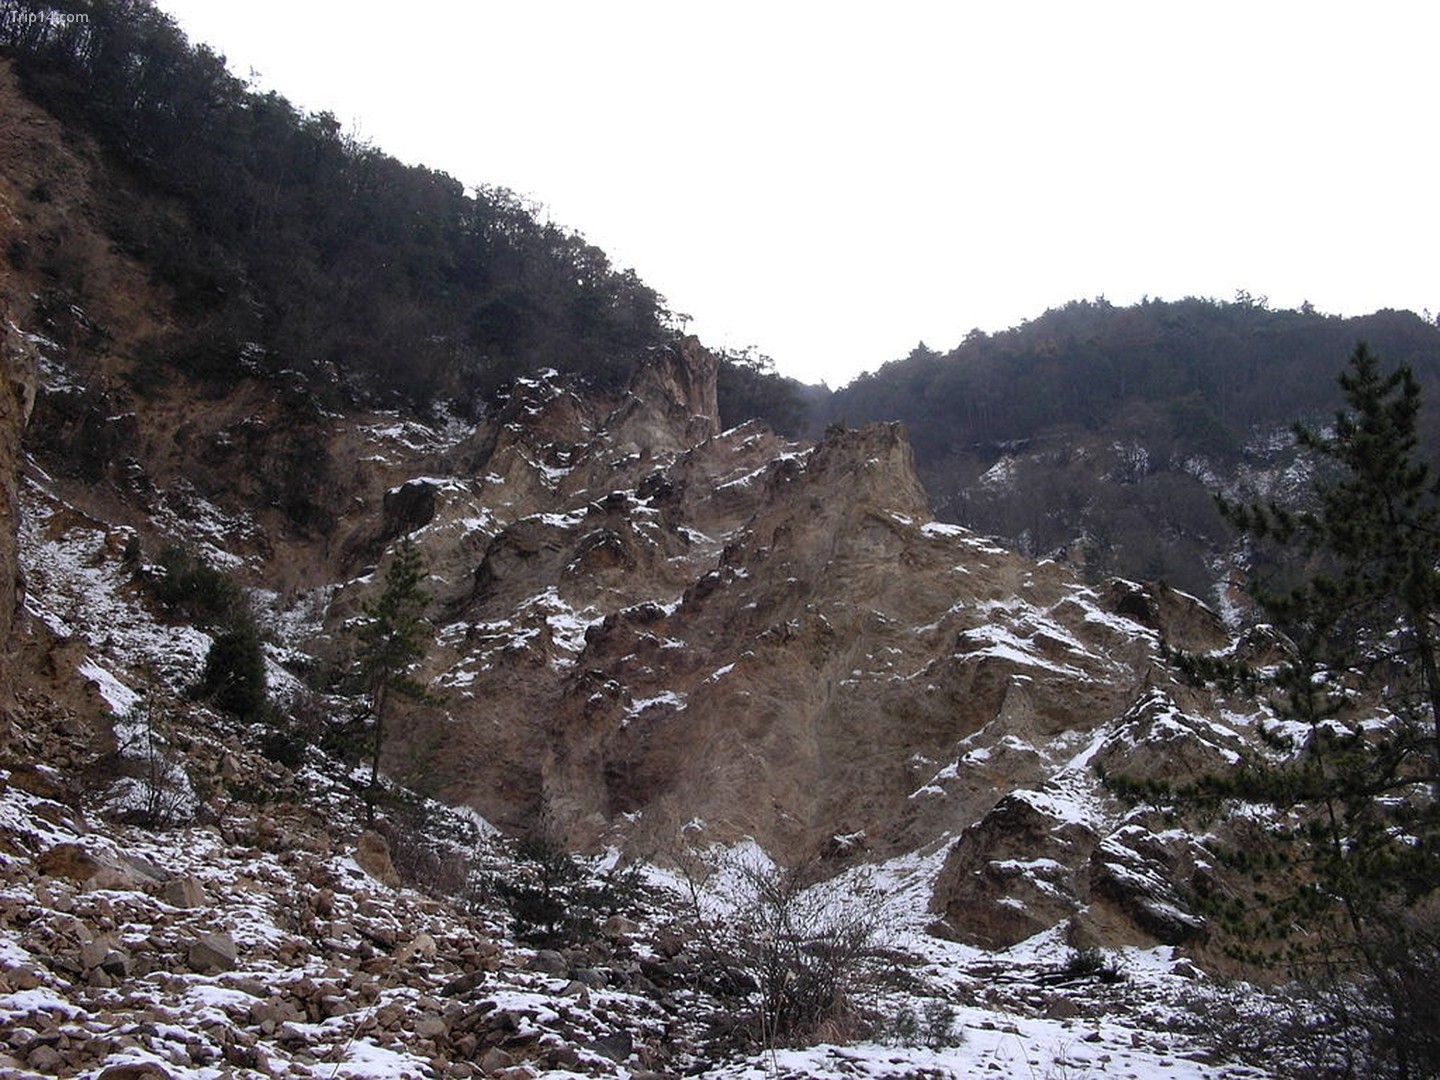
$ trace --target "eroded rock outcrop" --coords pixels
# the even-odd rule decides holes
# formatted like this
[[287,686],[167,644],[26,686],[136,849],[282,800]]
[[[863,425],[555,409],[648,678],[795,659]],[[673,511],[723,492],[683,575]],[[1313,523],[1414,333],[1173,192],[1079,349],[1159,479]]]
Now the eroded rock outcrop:
[[[1207,704],[1156,667],[1159,640],[1205,650],[1223,645],[1223,629],[1199,603],[1154,585],[1119,582],[1088,587],[1060,565],[1024,559],[969,531],[933,522],[903,427],[883,423],[795,445],[754,423],[719,431],[715,357],[692,337],[653,354],[625,389],[598,391],[553,371],[518,380],[506,399],[473,426],[364,411],[330,412],[299,383],[245,377],[197,409],[191,387],[145,383],[132,363],[138,342],[156,331],[164,304],[142,273],[87,236],[82,255],[102,260],[118,290],[90,312],[68,307],[41,352],[43,432],[30,449],[57,467],[32,492],[37,542],[58,544],[118,590],[125,589],[124,551],[184,543],[260,589],[274,626],[309,625],[296,667],[345,664],[352,626],[393,543],[410,537],[426,559],[434,638],[421,676],[439,704],[398,703],[384,762],[393,776],[473,807],[504,828],[537,828],[578,847],[618,846],[643,856],[751,837],[783,860],[824,859],[829,867],[954,847],[951,868],[935,886],[935,913],[955,936],[1000,941],[1047,921],[1094,912],[1175,936],[1149,915],[1126,851],[1155,852],[1145,844],[1108,845],[1124,814],[1105,800],[1099,769],[1198,770],[1223,762],[1233,744],[1207,727]],[[67,618],[79,598],[58,593],[40,606],[68,643],[43,661],[75,682],[64,697],[78,745],[104,734],[105,693],[128,703],[126,647]],[[24,166],[59,178],[57,201],[26,213],[68,213],[84,231],[87,165],[38,118]],[[143,653],[143,665],[174,694],[196,681],[209,639],[178,634]],[[1006,811],[1027,791],[1088,807],[1067,847]],[[0,467],[11,473],[29,383],[5,395]],[[8,537],[0,539],[0,610],[15,611],[7,585]],[[7,364],[30,339],[5,322]],[[66,347],[104,332],[104,351]],[[1186,874],[1183,852],[1156,873]],[[984,888],[960,880],[978,870]]]
[[[209,504],[192,486],[189,498],[217,523],[206,543],[235,549],[235,566],[295,592],[333,571],[350,577],[305,602],[326,605],[325,629],[306,643],[321,663],[344,662],[352,621],[375,588],[388,546],[408,536],[425,556],[435,637],[420,676],[434,696],[431,703],[396,702],[383,764],[394,777],[473,808],[505,829],[537,829],[574,846],[666,858],[683,848],[752,838],[785,862],[820,858],[829,867],[953,848],[933,891],[938,928],[959,939],[996,945],[1067,919],[1106,925],[1108,937],[1183,938],[1181,898],[1148,885],[1188,871],[1183,853],[1159,862],[1152,844],[1111,841],[1125,814],[1103,791],[1099,773],[1123,761],[1144,772],[1223,763],[1201,702],[1156,666],[1161,637],[1204,648],[1217,640],[1217,626],[1198,603],[1157,586],[1122,582],[1089,588],[1059,564],[1030,561],[960,527],[932,522],[903,428],[895,423],[832,431],[816,445],[789,443],[756,423],[716,432],[713,357],[691,341],[644,367],[626,392],[596,394],[553,372],[520,381],[505,404],[470,431],[369,414],[320,418],[326,461],[352,463],[326,497],[337,510],[333,531],[311,540]],[[224,409],[254,406],[257,419],[220,425],[236,433],[269,424],[273,399],[245,386]],[[1032,797],[1086,809],[1045,826],[1012,811]],[[159,514],[184,492],[165,460],[146,499]],[[100,524],[56,500],[50,532],[64,519]],[[166,439],[150,418],[136,421],[145,439]],[[170,653],[176,687],[184,685],[183,656]]]
[[951,851],[935,887],[932,909],[944,916],[933,931],[988,948],[1006,948],[1074,916],[1082,907],[1081,897],[1087,890],[1088,863],[1099,839],[1090,825],[1076,818],[1072,808],[1034,791],[1018,791],[1005,796],[983,819],[967,829]]
[[[831,430],[817,445],[787,442],[756,422],[719,430],[715,358],[692,337],[653,355],[626,388],[600,391],[553,371],[522,379],[479,423],[326,407],[297,379],[242,376],[197,407],[196,386],[146,377],[137,348],[164,323],[165,302],[141,270],[87,231],[85,162],[38,118],[25,160],[66,181],[25,215],[65,215],[113,289],[97,302],[53,304],[46,318],[0,308],[0,640],[19,611],[14,527],[23,500],[32,598],[22,733],[0,758],[6,790],[67,839],[0,838],[25,849],[33,898],[142,892],[164,908],[163,952],[174,971],[214,979],[262,963],[294,975],[311,946],[354,954],[356,1009],[373,1006],[372,974],[411,978],[403,997],[375,1008],[376,1022],[406,1044],[503,1069],[520,1021],[500,1007],[489,1016],[416,1006],[415,991],[457,998],[478,989],[500,962],[477,951],[477,931],[428,920],[434,909],[405,900],[397,920],[379,918],[417,854],[372,835],[338,838],[328,807],[360,800],[333,758],[325,795],[303,812],[239,805],[274,784],[301,804],[301,774],[260,759],[256,729],[216,723],[217,738],[184,731],[192,714],[217,721],[193,695],[213,637],[202,628],[158,615],[140,565],[168,543],[184,543],[247,585],[266,634],[269,684],[297,741],[315,741],[362,710],[341,678],[354,648],[354,626],[396,540],[413,539],[426,559],[434,638],[416,675],[432,694],[389,715],[383,767],[393,778],[473,809],[509,831],[538,831],[575,848],[670,861],[694,848],[753,840],[782,862],[812,863],[815,878],[886,860],[937,934],[998,949],[1065,922],[1078,940],[1198,947],[1208,928],[1188,907],[1192,894],[1220,886],[1194,842],[1110,796],[1102,776],[1181,781],[1230,767],[1254,733],[1157,663],[1160,641],[1205,651],[1227,645],[1224,627],[1197,601],[1149,582],[1084,583],[1063,566],[1026,559],[960,527],[933,522],[902,425]],[[160,777],[196,803],[185,812],[222,823],[165,876],[92,843],[80,807],[86,783],[132,793]],[[332,1020],[345,995],[308,975],[240,1010],[288,1053],[286,1025]],[[77,984],[108,991],[150,962],[100,923],[55,951]],[[208,911],[244,911],[254,897],[209,872],[250,875],[250,849],[285,853],[272,871],[279,935],[217,937]],[[167,754],[185,747],[185,783],[135,756],[148,707],[174,714]],[[607,1024],[584,1032],[589,1047],[618,1061],[631,1049]],[[17,490],[23,420],[39,397],[28,445],[36,463]],[[694,973],[635,968],[667,992],[695,984]],[[532,966],[598,991],[563,955]],[[165,802],[116,809],[158,822],[179,811]],[[87,1050],[68,1060],[35,1051],[56,1072],[100,1061]],[[1265,658],[1284,644],[1257,634],[1245,655]],[[523,1041],[527,1060],[541,1061],[538,1034]],[[11,291],[38,293],[35,269]]]
[[10,319],[8,306],[0,297],[0,522],[4,523],[0,530],[0,647],[7,643],[19,613],[20,583],[16,530],[19,518],[18,483],[21,455],[21,440],[35,401],[36,373],[33,351]]
[[[960,528],[932,522],[903,429],[894,423],[831,432],[816,446],[787,444],[756,424],[716,434],[694,423],[714,371],[690,345],[646,368],[619,398],[592,397],[554,374],[521,383],[508,404],[451,455],[452,469],[392,489],[387,506],[410,506],[411,533],[436,571],[438,636],[426,673],[445,708],[411,710],[389,764],[510,828],[544,827],[582,848],[618,844],[647,855],[750,836],[785,860],[886,858],[954,835],[961,838],[934,892],[942,925],[965,940],[1006,943],[1101,903],[1138,912],[1140,905],[1092,855],[1112,830],[1119,807],[1030,828],[1008,811],[1065,773],[1065,795],[1084,789],[1083,806],[1105,801],[1096,765],[1111,765],[1126,746],[1159,740],[1162,708],[1150,694],[1162,635],[1196,647],[1215,642],[1220,627],[1198,603],[1158,586],[1120,582],[1091,590],[1057,564],[1028,561]],[[355,611],[363,585],[338,597],[335,612]],[[1091,877],[1112,883],[1102,896]]]
[[11,712],[15,703],[15,633],[23,618],[23,578],[19,561],[18,530],[20,515],[19,483],[23,435],[34,405],[37,374],[33,351],[10,317],[10,306],[6,297],[0,294],[0,746],[7,741]]

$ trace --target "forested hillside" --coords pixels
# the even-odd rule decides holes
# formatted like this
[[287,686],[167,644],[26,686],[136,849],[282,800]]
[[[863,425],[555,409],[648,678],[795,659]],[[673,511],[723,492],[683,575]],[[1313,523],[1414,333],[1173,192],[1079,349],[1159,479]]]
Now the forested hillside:
[[[1440,329],[1409,313],[1338,319],[1254,300],[1070,304],[943,356],[925,348],[839,391],[796,385],[753,349],[717,358],[640,278],[514,198],[395,161],[273,95],[256,95],[145,0],[87,0],[42,7],[0,0],[0,1071],[0,1076],[93,1078],[760,1077],[1124,1075],[1147,1080],[1435,1080],[1440,869],[1440,490],[1432,467]],[[792,442],[748,418],[819,436]]]
[[1324,422],[1341,402],[1334,372],[1360,339],[1391,364],[1409,363],[1426,387],[1440,387],[1440,329],[1409,312],[1384,311],[1360,318],[1337,318],[1309,310],[1275,310],[1244,294],[1231,303],[1191,298],[1118,307],[1101,300],[1073,302],[1000,334],[973,333],[946,355],[920,345],[909,356],[862,377],[827,398],[819,421],[901,419],[908,425],[921,473],[939,516],[1001,537],[1030,554],[1062,554],[1084,564],[1091,573],[1160,578],[1205,595],[1216,577],[1215,559],[1231,536],[1211,503],[1216,488],[1264,496],[1304,495],[1304,478],[1286,474],[1291,450],[1287,427],[1298,416]]
[[[258,94],[228,72],[223,57],[188,42],[171,19],[145,0],[53,4],[43,17],[0,20],[0,56],[10,59],[27,94],[64,123],[69,138],[95,145],[93,195],[81,208],[64,204],[65,185],[43,177],[24,193],[30,211],[59,223],[4,253],[11,270],[45,285],[34,297],[37,326],[61,345],[109,357],[103,368],[142,396],[183,375],[219,394],[247,377],[303,385],[309,409],[351,401],[424,412],[437,404],[471,417],[516,377],[551,366],[603,388],[623,387],[643,357],[678,341],[682,319],[633,271],[614,268],[604,252],[503,188],[467,189],[452,176],[400,162],[347,134],[333,115],[309,115],[274,93]],[[749,350],[722,356],[717,382],[722,426],[760,417],[782,433],[819,435],[830,422],[905,421],[935,510],[941,517],[994,535],[1028,554],[1064,554],[1092,574],[1162,579],[1208,595],[1230,536],[1212,506],[1212,490],[1266,495],[1305,485],[1285,475],[1288,441],[1274,437],[1298,415],[1322,419],[1339,403],[1332,373],[1361,338],[1389,363],[1410,363],[1427,386],[1440,381],[1440,330],[1413,314],[1391,311],[1353,320],[1272,308],[1244,294],[1232,302],[1192,299],[1117,307],[1102,300],[1073,302],[1000,334],[973,333],[947,354],[922,346],[833,393],[778,376],[770,360]],[[119,349],[102,327],[78,328],[73,313],[93,311],[109,284],[99,274],[94,237],[140,264],[166,297],[166,312]],[[295,490],[276,498],[308,522],[315,493]],[[100,420],[119,411],[97,401],[92,410]],[[485,140],[483,120],[464,137]],[[104,461],[116,455],[87,435]]]
[[[307,115],[276,93],[257,94],[227,71],[223,57],[188,42],[171,19],[144,0],[98,0],[92,3],[53,5],[58,12],[0,20],[0,53],[14,61],[27,95],[105,150],[108,198],[89,210],[118,248],[140,260],[173,295],[173,324],[138,359],[131,378],[142,386],[178,370],[221,383],[246,375],[298,370],[313,387],[419,408],[443,398],[466,410],[518,374],[548,365],[579,372],[605,385],[620,385],[647,349],[678,339],[664,299],[630,270],[620,270],[582,236],[559,227],[507,189],[468,190],[445,173],[404,164],[347,134],[332,114]],[[17,246],[5,254],[13,267],[43,261],[55,309],[82,302],[88,288],[77,256],[58,235],[43,251]],[[485,139],[483,121],[467,137]]]

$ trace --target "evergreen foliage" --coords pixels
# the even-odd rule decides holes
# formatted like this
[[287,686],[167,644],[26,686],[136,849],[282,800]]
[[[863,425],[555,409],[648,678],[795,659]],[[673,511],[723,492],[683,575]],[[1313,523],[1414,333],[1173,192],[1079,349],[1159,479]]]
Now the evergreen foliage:
[[247,618],[215,636],[207,654],[199,692],[221,709],[247,721],[265,719],[269,706],[263,651],[259,632]]
[[386,715],[391,695],[396,693],[419,700],[427,700],[425,688],[408,674],[411,667],[425,657],[430,630],[423,616],[431,597],[422,584],[427,574],[419,548],[408,537],[397,544],[386,571],[381,593],[364,606],[364,619],[357,631],[359,669],[369,696],[370,736],[370,775],[366,796],[368,812],[373,816],[381,753],[384,745]]
[[[1294,512],[1278,506],[1221,504],[1224,514],[1258,547],[1284,553],[1301,578],[1283,587],[1256,583],[1254,597],[1293,645],[1286,660],[1267,676],[1271,703],[1281,723],[1268,734],[1275,754],[1250,760],[1230,776],[1208,778],[1182,795],[1181,803],[1266,805],[1279,825],[1219,854],[1232,873],[1256,885],[1251,898],[1211,896],[1212,913],[1229,930],[1237,956],[1374,992],[1367,1052],[1383,1073],[1404,1077],[1435,1074],[1440,1065],[1440,998],[1431,990],[1440,935],[1435,906],[1440,894],[1440,687],[1435,655],[1440,603],[1440,491],[1419,451],[1420,387],[1406,365],[1384,375],[1374,354],[1362,343],[1339,381],[1347,403],[1327,432],[1297,424],[1296,441],[1319,464],[1315,510]],[[1191,679],[1215,679],[1223,664],[1191,657],[1183,669]],[[1247,670],[1233,685],[1257,678]]]
[[527,942],[552,948],[587,943],[599,937],[607,917],[638,909],[642,883],[638,863],[625,870],[615,868],[602,874],[592,873],[580,860],[540,832],[519,841],[514,849],[518,861],[510,874],[492,877],[487,885],[506,906],[512,916],[516,935]]
[[146,568],[141,565],[138,537],[127,543],[126,560],[139,572],[145,572],[148,588],[170,617],[187,621],[212,633],[200,681],[193,692],[222,710],[246,721],[271,720],[262,640],[237,582],[227,573],[182,546],[171,544],[162,549],[157,567]]
[[137,379],[154,386],[157,362],[219,387],[247,376],[299,371],[316,390],[419,407],[444,398],[470,409],[518,375],[548,365],[585,374],[600,384],[620,384],[646,351],[677,336],[662,297],[577,234],[541,220],[538,210],[503,188],[465,189],[457,180],[428,168],[407,166],[346,134],[332,114],[304,114],[278,94],[254,92],[227,71],[223,56],[188,42],[173,20],[147,0],[90,0],[53,6],[85,18],[0,20],[0,54],[13,59],[28,95],[106,148],[114,167],[108,197],[95,210],[118,247],[139,259],[174,295],[179,330],[158,340]]
[[203,628],[225,627],[243,617],[241,590],[232,577],[180,545],[167,545],[160,554],[157,570],[150,578],[151,589],[156,598],[172,617],[183,618]]

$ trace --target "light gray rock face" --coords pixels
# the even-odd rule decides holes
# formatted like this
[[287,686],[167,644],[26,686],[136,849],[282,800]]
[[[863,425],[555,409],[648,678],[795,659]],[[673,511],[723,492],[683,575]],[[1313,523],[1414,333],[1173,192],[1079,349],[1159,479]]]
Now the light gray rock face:
[[[14,324],[7,297],[0,290],[0,715],[11,705],[13,682],[8,673],[13,632],[23,612],[23,585],[18,556],[17,530],[20,514],[18,487],[22,439],[35,399],[37,383],[36,357]],[[4,240],[6,229],[0,225],[0,241]]]
[[178,908],[191,909],[203,907],[206,902],[206,894],[203,884],[192,874],[165,882],[163,896],[166,902]]
[[237,944],[228,933],[220,932],[201,934],[190,945],[187,951],[187,959],[192,969],[202,973],[212,973],[233,970],[236,965],[239,953]]

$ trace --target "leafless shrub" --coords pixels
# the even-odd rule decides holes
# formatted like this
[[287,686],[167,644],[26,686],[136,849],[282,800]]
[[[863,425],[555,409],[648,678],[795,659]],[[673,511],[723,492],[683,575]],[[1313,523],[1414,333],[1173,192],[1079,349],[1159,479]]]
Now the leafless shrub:
[[1440,1077],[1440,993],[1435,986],[1440,967],[1434,956],[1397,961],[1391,974],[1406,985],[1405,1017],[1397,1019],[1395,1007],[1375,980],[1348,974],[1344,977],[1308,978],[1266,995],[1249,993],[1196,995],[1186,1013],[1189,1030],[1234,1059],[1266,1068],[1276,1075],[1317,1080],[1425,1080]]
[[[866,993],[877,988],[888,965],[876,945],[878,922],[873,906],[845,903],[840,888],[814,883],[811,867],[777,868],[760,858],[733,860],[720,868],[692,858],[687,868],[695,935],[703,944],[699,958],[704,983],[713,993],[734,998],[734,1022],[723,1035],[727,1041],[769,1048],[825,1042],[846,1043],[872,1034],[872,1023],[862,1001]],[[723,888],[725,904],[715,902]]]
[[471,863],[464,852],[453,848],[443,849],[428,845],[409,831],[383,827],[378,830],[385,836],[390,845],[392,862],[397,872],[405,883],[431,895],[449,898],[462,897],[467,891],[472,868]]
[[478,871],[476,855],[480,838],[473,827],[458,828],[453,816],[438,814],[431,803],[405,792],[395,792],[387,801],[385,814],[376,820],[375,827],[388,841],[393,865],[404,882],[431,895],[455,899],[464,899],[472,889],[474,876]]
[[110,812],[121,820],[150,829],[164,829],[183,824],[193,816],[197,800],[190,778],[183,768],[166,754],[168,747],[158,729],[153,708],[140,703],[117,726],[119,744],[116,756],[117,766],[122,775],[110,792],[109,801]]

